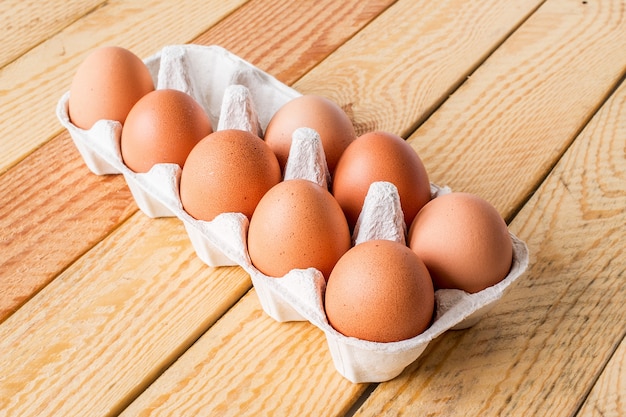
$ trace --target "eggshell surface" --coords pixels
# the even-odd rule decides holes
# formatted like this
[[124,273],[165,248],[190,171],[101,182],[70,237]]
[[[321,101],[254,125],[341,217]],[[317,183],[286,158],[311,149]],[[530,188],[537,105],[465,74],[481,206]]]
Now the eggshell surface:
[[244,130],[228,129],[214,132],[203,139],[192,149],[182,170],[180,182],[180,195],[183,208],[193,217],[198,220],[212,221],[218,214],[230,212],[241,213],[250,218],[263,195],[281,180],[281,172],[276,157],[266,144],[257,136]]
[[124,162],[129,168],[136,172],[147,172],[155,163],[176,163],[182,168],[189,153],[198,142],[212,132],[211,122],[202,107],[189,95],[181,91],[169,89],[151,91],[138,101],[129,113],[121,135],[121,151]]
[[248,233],[248,251],[253,265],[264,274],[274,277],[281,277],[293,269],[317,268],[327,279],[337,260],[350,248],[351,238],[348,226],[341,209],[330,193],[324,188],[308,180],[300,179],[285,180],[271,189],[260,201],[250,221]]
[[367,133],[356,139],[344,152],[337,166],[333,180],[333,194],[341,206],[352,229],[362,209],[369,187],[373,182],[382,181],[390,182],[397,187],[405,222],[408,227],[417,213],[430,199],[430,184],[427,172],[420,158],[410,145],[400,137],[391,133],[378,131]]
[[146,94],[155,89],[153,80],[147,67],[141,59],[127,49],[115,46],[104,46],[96,49],[90,53],[78,68],[73,78],[70,88],[70,96],[68,106],[70,119],[74,125],[82,129],[90,129],[97,120],[114,120],[124,124],[128,113],[136,102]]
[[325,97],[314,95],[304,95],[289,101],[278,110],[271,119],[265,131],[264,139],[276,155],[283,171],[288,158],[293,133],[297,128],[306,127],[313,129],[320,135],[329,171],[332,174],[340,157],[350,143],[355,140],[356,136],[352,122],[345,112],[333,101]]
[[434,289],[428,270],[418,256],[402,243],[386,240],[371,240],[359,244],[350,249],[337,263],[328,280],[325,296],[325,310],[329,322],[334,329],[347,336],[375,342],[393,342],[409,339],[418,335],[428,328],[432,320],[434,309]]
[[506,277],[511,267],[512,259],[512,242],[506,224],[496,209],[487,201],[473,194],[458,192],[454,192],[437,197],[424,206],[415,219],[409,231],[408,240],[409,246],[424,262],[429,270],[436,288],[455,288],[474,293],[496,284]]

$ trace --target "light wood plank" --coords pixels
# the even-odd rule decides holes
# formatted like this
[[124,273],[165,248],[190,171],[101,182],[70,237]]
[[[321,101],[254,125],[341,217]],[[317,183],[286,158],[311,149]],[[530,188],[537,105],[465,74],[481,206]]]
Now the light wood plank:
[[[362,417],[394,414],[445,416],[461,410],[468,416],[570,416],[575,414],[585,395],[618,343],[623,339],[626,316],[624,275],[626,260],[624,244],[626,216],[626,158],[623,150],[626,133],[626,82],[621,86],[571,146],[550,175],[510,225],[513,232],[528,243],[532,256],[529,271],[491,312],[472,329],[446,334],[429,347],[424,355],[396,380],[378,386],[356,415]],[[618,403],[624,400],[624,389],[616,395]]]
[[212,1],[188,0],[174,3],[151,0],[133,1],[118,0],[109,2],[31,50],[0,70],[0,112],[3,116],[0,126],[0,173],[5,171],[62,130],[54,110],[61,95],[68,90],[77,66],[94,47],[105,44],[114,44],[128,48],[143,59],[154,53],[165,45],[188,42],[240,6],[245,0]]
[[626,415],[626,340],[622,340],[620,344],[594,386],[591,392],[577,416],[582,417],[622,417]]
[[[587,3],[563,0],[549,0],[458,89],[408,140],[424,160],[432,180],[437,183],[481,195],[497,207],[508,220],[532,193],[614,87],[626,73],[626,13],[620,0]],[[497,168],[484,164],[485,153],[498,160]]]
[[457,0],[421,1],[398,1],[369,25],[366,31],[359,33],[294,85],[298,91],[331,97],[343,107],[353,119],[358,134],[373,130],[385,130],[406,137],[441,104],[494,49],[544,1],[528,0],[514,2],[499,0],[483,5]]
[[244,57],[258,67],[271,74],[284,83],[291,85],[351,37],[396,0],[380,0],[361,2],[352,0],[340,2],[312,0],[299,1],[295,4],[287,2],[266,2],[252,0],[250,7],[242,7],[235,12],[238,21],[258,23],[243,30],[232,28],[225,29],[222,24],[215,26],[197,38],[194,43],[216,43],[236,54]]
[[96,8],[104,2],[103,0],[93,0],[87,1],[83,0],[55,1],[39,2],[41,1],[4,0],[0,12],[0,19],[3,23],[0,27],[0,37],[3,41],[3,46],[0,50],[0,68],[17,58],[29,50],[58,32],[73,22]]
[[0,177],[0,238],[0,323],[68,266],[137,210],[136,205],[122,176],[110,176],[98,177],[89,172],[68,134],[64,134],[32,153],[29,158]]
[[323,332],[306,322],[278,323],[267,316],[260,307],[255,291],[251,290],[245,297],[191,347],[155,384],[151,386],[120,415],[125,416],[216,415],[223,416],[261,415],[312,416],[342,415],[347,411],[345,397],[357,397],[366,386],[351,383],[339,375],[334,369]]
[[72,265],[0,326],[0,409],[6,415],[107,415],[116,413],[186,349],[208,327],[250,288],[249,276],[237,267],[209,268],[198,259],[190,244],[182,223],[174,218],[154,220],[144,216],[133,216],[126,227],[119,229]]

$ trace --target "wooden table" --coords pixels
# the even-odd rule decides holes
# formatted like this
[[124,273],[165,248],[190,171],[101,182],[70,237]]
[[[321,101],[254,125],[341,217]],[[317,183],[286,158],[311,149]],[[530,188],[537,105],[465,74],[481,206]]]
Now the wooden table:
[[[626,3],[622,0],[528,0],[458,1],[371,0],[282,2],[274,0],[17,2],[1,2],[0,112],[0,416],[199,415],[333,415],[626,416],[626,232]],[[397,378],[383,383],[355,384],[342,377],[334,367],[322,331],[307,322],[277,323],[263,312],[248,275],[239,267],[208,267],[197,258],[182,223],[176,218],[151,219],[139,211],[121,175],[96,176],[89,171],[55,115],[55,104],[68,88],[76,67],[93,48],[106,44],[125,46],[144,59],[169,44],[219,44],[302,93],[320,94],[335,100],[350,115],[359,133],[381,129],[404,136],[423,159],[432,182],[480,195],[496,206],[514,233],[527,243],[532,258],[527,272],[480,322],[468,330],[446,332]]]

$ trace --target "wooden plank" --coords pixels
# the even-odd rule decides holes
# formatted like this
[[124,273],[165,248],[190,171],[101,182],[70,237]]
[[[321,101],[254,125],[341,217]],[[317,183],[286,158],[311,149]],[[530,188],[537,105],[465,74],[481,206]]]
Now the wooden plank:
[[[6,290],[0,294],[0,322],[43,287],[78,256],[85,252],[137,209],[122,177],[96,177],[85,168],[67,133],[63,133],[5,174],[0,185],[0,198],[8,203],[0,209],[0,221],[2,257],[0,257],[0,283]],[[306,15],[301,12],[303,5],[292,5],[286,8],[257,1],[245,5],[205,34],[192,42],[200,44],[220,44],[228,49],[236,48],[239,43],[245,43],[248,49],[238,50],[238,54],[260,68],[269,71],[268,66],[280,72],[283,67],[275,63],[282,62],[290,77],[298,77],[307,70],[307,65],[296,71],[295,63],[303,56],[310,57],[328,54],[388,6],[388,0],[364,2],[354,1],[342,3],[342,8],[338,9],[330,2],[316,2],[308,5],[307,10],[323,22],[341,16],[343,31],[330,26],[317,26],[317,36],[326,39],[322,46],[306,31],[299,37],[297,28],[306,26]],[[243,42],[237,34],[241,25],[250,21],[250,16],[261,16],[268,11],[276,23],[271,31],[261,26],[251,26],[250,38],[256,41]],[[282,57],[283,50],[275,48],[274,42],[282,35],[294,43],[290,49],[295,58]],[[28,183],[28,193],[23,195],[23,186]],[[64,230],[63,236],[50,232]],[[287,17],[299,15],[300,21]],[[313,65],[309,57],[308,66]]]
[[[163,415],[197,411],[194,407],[205,407],[214,412],[222,412],[226,403],[229,411],[235,414],[244,409],[254,415],[256,405],[250,403],[250,391],[255,392],[266,413],[314,415],[340,415],[346,412],[363,392],[365,385],[346,384],[346,380],[335,371],[321,332],[309,324],[279,323],[269,326],[267,318],[255,318],[260,310],[257,298],[251,295],[244,303],[240,302],[225,314],[221,321],[209,330],[171,367],[124,412],[128,415]],[[372,49],[376,49],[375,41],[380,34],[375,23],[380,19],[386,19],[395,5],[356,36],[370,36]],[[303,78],[316,76],[321,85],[325,82],[324,74],[316,72],[319,66]],[[332,401],[328,399],[328,393],[320,388],[320,381],[332,387],[333,396]],[[350,55],[349,46],[352,40],[336,52],[346,56]],[[359,77],[359,66],[346,63],[355,77]],[[316,356],[316,366],[298,366],[293,357],[309,365]],[[405,54],[411,54],[411,47],[422,48],[412,41],[403,46],[409,49]],[[485,163],[497,168],[498,160],[485,158]],[[262,329],[269,328],[266,332],[248,330],[254,327],[250,322]],[[465,23],[469,25],[476,20],[468,14]],[[206,355],[206,352],[217,352],[221,349],[225,350],[218,355]],[[318,353],[321,343],[325,350],[324,356]],[[387,87],[382,84],[377,87],[382,92]],[[298,343],[290,343],[293,337],[298,337]],[[244,331],[238,323],[247,323]],[[355,59],[362,59],[361,55],[354,53]],[[229,378],[223,383],[217,383],[223,378]],[[289,401],[279,401],[283,398],[289,398]],[[416,14],[417,10],[405,11]],[[262,384],[263,389],[254,389]],[[482,6],[474,4],[480,11]],[[493,25],[505,23],[498,21]],[[333,60],[334,54],[327,59]]]
[[622,341],[612,356],[606,367],[595,384],[590,394],[585,401],[582,408],[576,415],[580,417],[623,417],[626,413],[626,339]]
[[168,44],[185,43],[204,31],[243,4],[246,0],[211,1],[189,0],[172,3],[153,0],[131,1],[107,1],[103,6],[66,28],[55,36],[40,44],[12,63],[0,69],[0,113],[4,116],[0,125],[0,173],[5,171],[62,130],[54,111],[60,96],[68,90],[77,66],[96,45],[114,44],[128,48],[142,58],[152,54]]
[[298,91],[331,97],[343,107],[353,119],[358,133],[375,130],[389,131],[406,137],[442,103],[497,46],[541,4],[544,0],[502,1],[489,2],[489,7],[479,7],[473,2],[454,0],[437,1],[398,1],[380,18],[372,22],[366,31],[359,33],[294,85]]
[[[505,218],[509,220],[534,191],[555,163],[626,72],[626,25],[624,8],[619,0],[600,2],[574,2],[563,0],[549,0],[458,89],[408,140],[425,161],[432,181],[483,196],[497,207]],[[483,164],[486,152],[498,160],[497,167]]]
[[[533,415],[570,416],[575,414],[586,394],[612,353],[616,344],[623,340],[626,317],[624,274],[626,267],[624,248],[626,213],[626,156],[623,149],[626,132],[626,82],[603,107],[571,146],[550,175],[509,226],[515,234],[527,242],[532,254],[530,270],[487,316],[472,329],[445,334],[399,378],[379,386],[358,411],[357,416],[377,416],[392,413],[411,415],[450,415],[461,409],[465,415],[488,416],[524,416]],[[620,393],[614,391],[619,401],[623,401],[623,386]]]
[[25,162],[17,165],[0,178],[0,200],[4,202],[0,207],[0,288],[0,323],[49,282],[59,273],[137,210],[136,205],[122,176],[94,176],[87,169],[67,132],[29,156]]
[[[278,2],[263,2],[259,0],[252,0],[250,7],[240,8],[235,12],[238,21],[245,22],[259,22],[242,30],[217,25],[198,37],[194,42],[205,44],[215,43],[248,60],[258,67],[274,76],[284,83],[290,85],[354,35],[396,0],[381,0],[362,2],[335,2],[323,1],[324,8],[319,7],[320,2],[316,0],[300,1],[295,5]],[[286,16],[282,20],[276,16]],[[298,22],[297,26],[291,22]]]
[[0,409],[7,415],[108,415],[117,413],[146,385],[183,352],[195,339],[248,290],[251,284],[247,275],[238,267],[209,268],[199,260],[190,245],[184,226],[175,218],[154,220],[144,216],[132,216],[127,227],[120,228],[72,265],[0,326]]
[[5,0],[0,11],[0,19],[3,23],[0,27],[0,37],[3,41],[3,47],[0,51],[0,68],[17,58],[29,50],[47,39],[104,2],[103,0],[74,0],[59,2],[47,2],[12,0]]
[[[249,277],[239,268],[206,268],[195,256],[180,222],[175,219],[149,219],[138,212],[94,248],[68,267],[42,291],[0,325],[0,408],[10,415],[34,415],[53,409],[61,414],[66,410],[85,415],[114,413],[142,390],[250,287]],[[106,195],[97,190],[99,183],[75,198],[85,200],[86,212],[94,213],[100,203],[106,216],[112,208],[107,206]],[[64,149],[52,143],[41,154],[43,168],[46,155],[51,158],[51,167],[64,160]],[[35,158],[36,153],[24,161],[24,169],[14,177],[38,187],[37,181],[28,179],[27,173],[39,165]],[[73,225],[62,222],[71,232],[67,233],[68,242],[75,240],[81,224],[90,220],[86,214]],[[220,24],[225,32],[243,26],[235,12]],[[328,48],[335,49],[333,42],[342,42],[352,35],[353,26],[347,25],[347,31],[329,38]],[[72,171],[73,182],[82,182],[89,174],[84,167]],[[287,22],[287,34],[302,23],[276,15],[277,21]],[[363,1],[344,2],[345,9],[360,12]],[[311,12],[338,11],[318,1]],[[124,182],[119,176],[94,178],[119,185]],[[53,167],[49,168],[50,183],[60,180]],[[315,40],[293,46],[296,50],[309,48]],[[19,238],[12,236],[11,247],[19,252]],[[370,14],[359,13],[354,19],[364,18],[363,25],[371,18]],[[386,3],[375,1],[368,6],[384,9]],[[69,139],[60,137],[54,140],[70,146]],[[269,49],[264,56],[283,53]],[[3,177],[18,171],[20,164]],[[263,48],[264,39],[260,37],[258,47]],[[253,7],[263,7],[263,3],[255,2]],[[45,217],[46,210],[41,208],[40,217]],[[291,8],[282,11],[289,17]],[[83,206],[72,199],[71,205]],[[38,232],[44,239],[46,233]]]
[[347,411],[345,397],[357,397],[366,386],[351,383],[339,375],[334,369],[323,332],[306,322],[278,323],[267,316],[260,307],[255,290],[251,291],[218,322],[175,363],[158,382],[151,386],[121,414],[122,416],[173,415],[218,415],[222,416],[259,415],[343,415]]

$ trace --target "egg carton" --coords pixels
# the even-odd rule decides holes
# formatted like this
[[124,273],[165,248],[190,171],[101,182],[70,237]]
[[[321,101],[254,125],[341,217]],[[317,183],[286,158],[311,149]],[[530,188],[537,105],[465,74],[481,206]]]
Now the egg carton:
[[[458,290],[439,290],[435,291],[436,309],[434,321],[428,329],[416,337],[399,342],[377,343],[344,336],[330,327],[324,311],[325,280],[321,272],[314,268],[292,270],[283,277],[269,277],[257,270],[251,262],[247,249],[248,218],[241,213],[222,213],[210,222],[195,219],[184,211],[179,194],[181,170],[177,164],[157,164],[148,173],[135,173],[123,164],[120,150],[121,124],[114,121],[100,120],[89,131],[78,128],[68,119],[68,91],[59,100],[56,111],[58,119],[69,132],[88,168],[96,175],[123,174],[139,209],[151,218],[177,216],[183,223],[197,256],[209,266],[239,265],[249,274],[264,311],[276,321],[308,321],[323,330],[336,370],[351,382],[380,382],[393,379],[420,356],[429,342],[448,330],[468,328],[473,325],[502,297],[513,282],[522,275],[528,265],[528,249],[524,243],[512,234],[514,256],[511,270],[503,281],[474,295]],[[158,88],[173,88],[189,93],[203,106],[216,130],[236,128],[262,134],[273,114],[284,104],[301,94],[221,47],[194,45],[174,45],[166,47],[145,61]],[[354,233],[353,243],[380,238],[404,242],[406,232],[397,192],[393,184],[381,182],[372,184]],[[319,136],[313,129],[301,128],[294,132],[293,142],[284,175],[285,179],[306,178],[327,188],[330,178]],[[450,192],[449,188],[431,184],[432,198]]]

